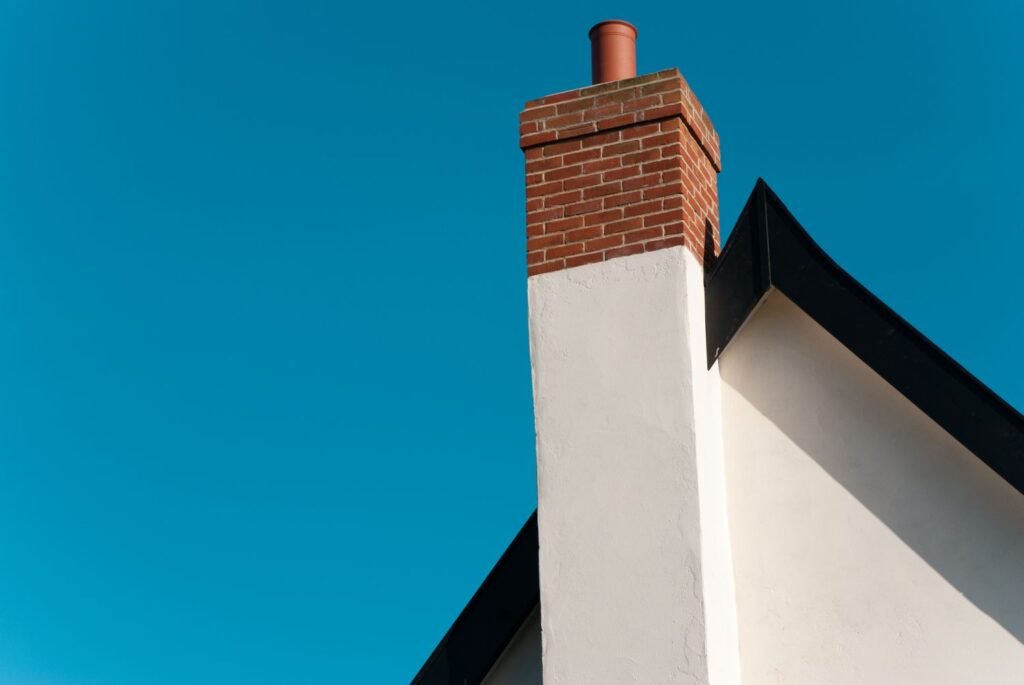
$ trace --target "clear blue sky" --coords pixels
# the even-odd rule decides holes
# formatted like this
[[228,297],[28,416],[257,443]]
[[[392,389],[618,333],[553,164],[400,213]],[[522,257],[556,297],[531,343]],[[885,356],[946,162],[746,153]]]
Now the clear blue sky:
[[625,3],[468,3],[464,5],[216,0],[164,2],[0,0],[0,683],[18,685],[224,683],[407,683],[536,503],[534,453],[526,322],[522,158],[517,146],[517,113],[526,99],[588,83],[588,26],[619,15],[638,24],[640,71],[680,66],[712,117],[723,141],[722,224],[730,227],[757,176],[764,176],[812,234],[843,266],[1015,406],[1024,407],[1021,174],[1024,110],[1019,2],[864,2],[843,11],[820,1]]

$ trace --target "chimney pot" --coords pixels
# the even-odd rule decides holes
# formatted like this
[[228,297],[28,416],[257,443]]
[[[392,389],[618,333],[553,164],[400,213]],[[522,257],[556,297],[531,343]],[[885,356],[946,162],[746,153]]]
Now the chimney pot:
[[589,32],[592,51],[592,79],[594,84],[636,77],[636,41],[638,32],[635,26],[623,20],[608,20],[596,24]]

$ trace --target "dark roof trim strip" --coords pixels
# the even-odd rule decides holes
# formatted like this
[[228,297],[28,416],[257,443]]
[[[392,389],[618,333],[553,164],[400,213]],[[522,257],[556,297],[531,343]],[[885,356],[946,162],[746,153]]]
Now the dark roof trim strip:
[[773,288],[780,291],[872,369],[1014,487],[1024,494],[1024,417],[840,268],[809,236],[765,182],[759,179],[720,257],[706,276],[706,318],[708,367],[714,363],[765,295]]
[[412,685],[477,685],[482,681],[522,625],[539,603],[539,583],[537,515],[534,511],[490,573],[412,681]]

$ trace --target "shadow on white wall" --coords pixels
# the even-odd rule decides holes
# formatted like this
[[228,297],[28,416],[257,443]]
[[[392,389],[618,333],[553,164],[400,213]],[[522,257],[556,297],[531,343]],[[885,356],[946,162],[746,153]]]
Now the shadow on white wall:
[[[825,536],[848,536],[847,540],[829,540],[828,545],[861,544],[872,539],[860,531],[867,525],[848,509],[829,513],[829,505],[800,490],[811,482],[808,467],[799,463],[809,457],[964,597],[999,624],[1019,642],[1024,643],[1024,497],[863,364],[783,296],[773,292],[724,355],[721,368],[724,392],[733,393],[733,406],[748,404],[782,433],[777,442],[756,433],[725,436],[735,454],[741,441],[747,453],[734,456],[733,470],[754,469],[761,484],[751,481],[729,496],[748,497],[761,509],[747,518],[751,536],[756,535],[756,516],[772,517],[771,500],[796,499],[819,509],[787,513],[794,529],[805,525],[798,519],[828,521],[832,528],[821,532]],[[917,617],[932,629],[958,612],[943,614],[940,606],[934,614]],[[881,549],[858,549],[868,563],[887,563]],[[744,514],[741,508],[732,529],[742,535]],[[786,440],[800,449],[787,456]],[[893,567],[893,575],[913,575]],[[828,572],[827,561],[820,559],[823,574]]]

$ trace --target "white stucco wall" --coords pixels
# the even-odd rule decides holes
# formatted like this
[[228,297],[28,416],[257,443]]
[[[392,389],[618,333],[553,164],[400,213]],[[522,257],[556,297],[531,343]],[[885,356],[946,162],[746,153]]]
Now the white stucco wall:
[[528,618],[483,681],[481,685],[541,685],[542,680],[541,633],[539,609]]
[[[702,268],[687,249],[672,248],[529,278],[530,330],[538,456],[540,563],[544,681],[546,685],[621,683],[707,683],[731,685],[737,682],[736,634],[717,399],[717,376],[704,369],[704,317]],[[702,540],[701,517],[714,534]]]
[[719,366],[706,369],[705,314],[703,296],[703,268],[693,268],[688,271],[689,310],[691,321],[690,365],[694,372],[693,399],[696,431],[695,435],[700,507],[701,556],[703,572],[703,597],[708,675],[709,685],[740,685],[741,679],[738,640],[738,619],[735,598],[734,563],[732,558],[723,439]]
[[727,485],[739,623],[739,645],[744,685],[791,685],[1020,684],[1024,674],[1024,498],[930,420],[781,295],[773,292],[726,350],[720,361]]

